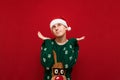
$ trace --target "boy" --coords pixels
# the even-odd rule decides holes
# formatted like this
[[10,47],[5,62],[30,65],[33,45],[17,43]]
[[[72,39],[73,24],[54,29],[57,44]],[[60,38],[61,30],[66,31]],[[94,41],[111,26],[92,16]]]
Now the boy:
[[[73,65],[75,64],[78,56],[78,52],[79,48],[77,41],[83,40],[86,37],[84,36],[80,38],[75,38],[67,39],[66,37],[66,33],[67,29],[69,31],[71,30],[70,26],[69,28],[65,20],[59,18],[57,19],[53,19],[50,23],[50,27],[51,31],[55,37],[54,39],[50,39],[49,37],[44,37],[39,31],[38,33],[38,37],[43,40],[44,40],[44,41],[41,48],[41,62],[45,69],[45,73],[44,80],[60,80],[54,77],[53,79],[52,74],[52,68],[55,62],[54,61],[54,57],[53,50],[56,53],[57,61],[58,62],[62,63],[63,67],[65,71],[65,78],[62,80],[71,80],[71,74]],[[58,72],[57,70],[55,73]]]

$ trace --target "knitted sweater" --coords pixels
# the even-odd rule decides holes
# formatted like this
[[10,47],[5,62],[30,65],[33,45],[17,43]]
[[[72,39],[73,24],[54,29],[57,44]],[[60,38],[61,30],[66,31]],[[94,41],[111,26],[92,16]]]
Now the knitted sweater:
[[66,75],[65,75],[67,79],[67,80],[71,80],[71,74],[73,65],[75,64],[78,56],[78,52],[79,48],[77,41],[75,38],[72,38],[67,41],[69,42],[67,42],[63,45],[61,45],[57,44],[55,40],[53,39],[48,39],[44,40],[44,42],[42,44],[41,50],[41,54],[40,58],[41,56],[40,60],[41,58],[41,63],[45,69],[45,74],[44,72],[45,76],[44,74],[44,80],[51,80],[52,75],[52,71],[51,67],[52,67],[54,63],[53,50],[56,52],[57,58],[57,62],[62,62],[64,67],[66,71]]

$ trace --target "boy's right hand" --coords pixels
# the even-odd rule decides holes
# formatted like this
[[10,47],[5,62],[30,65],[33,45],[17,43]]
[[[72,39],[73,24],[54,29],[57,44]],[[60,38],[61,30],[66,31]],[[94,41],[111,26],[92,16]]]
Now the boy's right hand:
[[47,39],[51,39],[48,37],[46,37],[42,35],[40,31],[38,31],[38,37],[43,40]]

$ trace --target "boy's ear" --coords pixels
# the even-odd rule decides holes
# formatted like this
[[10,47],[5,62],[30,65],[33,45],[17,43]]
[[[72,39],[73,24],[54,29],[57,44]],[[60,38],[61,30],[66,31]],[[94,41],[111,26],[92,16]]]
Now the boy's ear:
[[66,28],[65,26],[65,30],[68,30],[67,26]]

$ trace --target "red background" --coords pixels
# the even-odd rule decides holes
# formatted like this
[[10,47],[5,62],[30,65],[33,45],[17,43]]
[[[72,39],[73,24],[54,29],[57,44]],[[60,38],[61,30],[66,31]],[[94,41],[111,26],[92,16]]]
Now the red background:
[[43,78],[43,72],[44,72],[43,68],[40,63],[40,47],[42,43],[42,40],[38,38],[37,33],[39,31],[40,31],[46,36],[53,37],[50,31],[49,27],[49,23],[53,18],[62,17],[66,19],[68,23],[72,28],[72,31],[68,32],[68,38],[73,37],[80,37],[84,35],[87,36],[85,40],[79,42],[80,48],[79,57],[76,64],[73,69],[72,75],[72,79],[75,80],[120,80],[120,27],[120,11],[119,2],[114,0],[59,0],[18,0],[20,1],[14,0],[2,0],[4,1],[0,1],[0,80],[42,80]]

